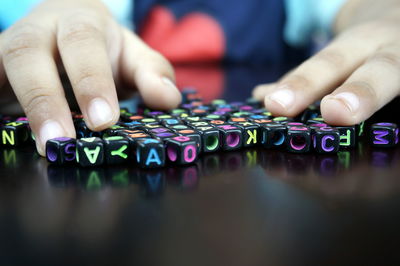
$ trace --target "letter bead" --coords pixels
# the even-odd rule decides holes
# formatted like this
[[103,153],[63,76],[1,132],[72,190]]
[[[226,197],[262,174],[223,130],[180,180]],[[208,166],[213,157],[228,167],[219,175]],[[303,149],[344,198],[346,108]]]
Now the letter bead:
[[76,157],[77,161],[80,165],[84,167],[91,166],[95,166],[102,165],[104,161],[104,144],[101,138],[95,137],[89,138],[82,138],[77,140],[76,145]]
[[220,133],[221,142],[222,150],[227,151],[240,149],[242,146],[243,137],[242,133],[242,129],[234,125],[220,125],[216,127],[219,129]]
[[46,144],[46,157],[48,161],[48,162],[61,165],[62,164],[71,163],[76,161],[76,140],[72,138],[66,137],[62,137],[58,138],[55,138],[47,141]]
[[194,162],[197,160],[198,154],[197,142],[193,138],[185,136],[177,136],[179,137],[174,137],[166,141],[166,155],[169,161],[173,163],[181,165],[185,164],[189,164]]
[[311,131],[308,127],[304,126],[293,126],[295,127],[290,127],[287,132],[286,145],[289,152],[300,153],[304,153],[309,151],[310,150],[311,142]]
[[163,167],[165,164],[165,150],[163,142],[159,140],[153,139],[142,139],[135,142],[134,152],[136,163],[142,168],[154,168]]
[[356,127],[354,126],[340,126],[335,128],[339,129],[338,130],[340,135],[340,148],[342,149],[351,148],[355,147],[356,141]]
[[393,123],[382,122],[380,123],[376,123],[372,125],[371,124],[370,133],[370,142],[372,146],[379,147],[393,147],[398,143],[399,133],[399,129],[397,125]]
[[243,133],[243,147],[251,147],[259,144],[261,141],[260,126],[254,123],[248,122],[240,122],[235,124],[242,129]]
[[315,132],[312,136],[313,146],[315,150],[319,153],[325,154],[332,153],[337,153],[339,149],[340,145],[340,135],[339,131],[335,128],[329,127],[322,127],[320,128],[315,130]]
[[121,136],[113,136],[105,138],[104,139],[104,149],[105,159],[106,163],[111,165],[124,163],[128,161],[129,153],[130,149],[128,148],[130,147],[128,139]]
[[29,129],[27,123],[23,122],[9,122],[2,126],[1,127],[1,144],[4,146],[19,146],[25,144],[30,141],[29,134]]
[[262,137],[261,144],[266,148],[277,148],[281,147],[285,145],[286,134],[287,130],[286,126],[278,123],[268,123],[266,124],[262,124],[260,128]]

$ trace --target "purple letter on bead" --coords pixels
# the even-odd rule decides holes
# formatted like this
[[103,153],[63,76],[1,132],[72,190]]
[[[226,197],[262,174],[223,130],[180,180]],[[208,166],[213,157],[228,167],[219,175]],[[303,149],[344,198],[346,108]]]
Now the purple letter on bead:
[[333,142],[334,138],[334,137],[330,135],[326,135],[322,137],[321,143],[322,149],[326,152],[330,152],[334,150],[334,147],[332,146],[329,147],[327,144],[327,140],[332,140]]
[[72,143],[65,145],[65,160],[67,161],[71,161],[75,160],[76,156],[76,145]]
[[389,143],[390,142],[383,137],[387,135],[390,133],[386,130],[375,130],[374,129],[373,134],[375,134],[375,141],[374,139],[373,143],[376,144],[384,145]]

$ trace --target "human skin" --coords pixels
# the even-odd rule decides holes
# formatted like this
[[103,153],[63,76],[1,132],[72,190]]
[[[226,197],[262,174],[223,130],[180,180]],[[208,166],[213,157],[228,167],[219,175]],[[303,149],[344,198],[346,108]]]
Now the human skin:
[[324,119],[328,124],[337,125],[353,125],[365,120],[400,93],[400,0],[348,0],[337,15],[334,27],[337,36],[326,47],[283,77],[276,83],[258,85],[253,92],[253,96],[264,101],[267,109],[275,115],[284,116],[295,116],[312,103],[322,98],[321,105],[321,112]]
[[182,99],[175,85],[174,69],[165,58],[142,42],[134,33],[118,25],[102,2],[98,0],[48,0],[39,5],[28,15],[0,34],[0,87],[9,83],[30,122],[31,128],[36,137],[36,146],[40,155],[45,156],[45,144],[48,139],[64,136],[75,137],[75,131],[70,111],[59,75],[59,70],[64,69],[71,83],[75,97],[89,129],[96,131],[105,129],[117,122],[119,115],[117,88],[119,84],[139,90],[146,104],[154,108],[167,109],[176,107]]

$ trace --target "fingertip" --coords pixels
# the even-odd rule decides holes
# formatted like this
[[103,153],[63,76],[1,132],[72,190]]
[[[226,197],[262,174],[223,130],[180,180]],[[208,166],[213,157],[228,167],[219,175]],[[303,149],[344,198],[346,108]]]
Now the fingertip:
[[181,101],[181,94],[173,81],[171,77],[164,76],[160,76],[156,73],[149,71],[144,73],[137,78],[137,84],[140,92],[146,105],[147,105],[151,108],[165,110],[172,109],[177,107]]
[[119,116],[119,112],[118,108],[115,108],[113,104],[110,104],[108,100],[98,97],[91,100],[88,105],[85,117],[87,125],[91,130],[96,131],[100,131],[105,129],[113,125],[118,122]]
[[264,100],[266,108],[269,111],[275,116],[295,116],[297,113],[295,106],[296,97],[294,92],[290,89],[286,88],[278,88],[272,92],[266,95]]
[[51,119],[48,119],[40,125],[40,127],[36,130],[34,130],[34,134],[36,137],[35,139],[36,143],[36,147],[39,154],[44,157],[46,156],[46,144],[48,140],[61,137],[68,137],[75,138],[75,132],[73,128],[65,128],[65,125],[64,125],[59,121]]
[[166,77],[162,77],[162,81],[166,86],[166,93],[168,97],[165,98],[165,100],[164,104],[166,109],[172,109],[177,107],[181,102],[182,98],[181,94],[179,90],[171,78]]
[[330,95],[323,97],[321,104],[321,114],[327,124],[335,126],[344,126],[353,125],[359,122],[356,117],[349,108],[347,104],[341,99]]
[[270,89],[271,90],[274,86],[274,84],[262,84],[255,87],[252,92],[252,97],[258,100],[263,100]]

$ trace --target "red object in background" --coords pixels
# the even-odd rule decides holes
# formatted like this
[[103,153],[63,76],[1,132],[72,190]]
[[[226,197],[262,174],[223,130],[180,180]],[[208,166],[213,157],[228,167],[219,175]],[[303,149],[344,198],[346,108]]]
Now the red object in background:
[[189,13],[179,20],[177,20],[172,12],[168,8],[161,6],[155,6],[150,12],[143,24],[139,32],[142,39],[150,46],[164,55],[169,60],[174,63],[215,62],[221,61],[225,52],[225,38],[223,30],[217,21],[213,18],[205,13],[197,12]]
[[207,103],[215,99],[222,97],[225,86],[225,81],[223,69],[218,65],[174,65],[177,83],[178,88],[192,87],[196,89],[203,99],[203,102]]
[[[225,51],[225,37],[222,29],[218,22],[213,18],[206,14],[198,12],[186,14],[182,19],[177,20],[174,15],[168,8],[161,6],[155,6],[150,12],[139,31],[139,35],[148,45],[162,54],[171,62],[175,65],[175,69],[177,84],[178,88],[192,87],[196,88],[202,97],[204,102],[209,102],[214,99],[221,97],[225,85],[223,69],[217,64],[222,61]],[[206,63],[212,62],[216,65],[185,65],[189,63],[193,64]]]

